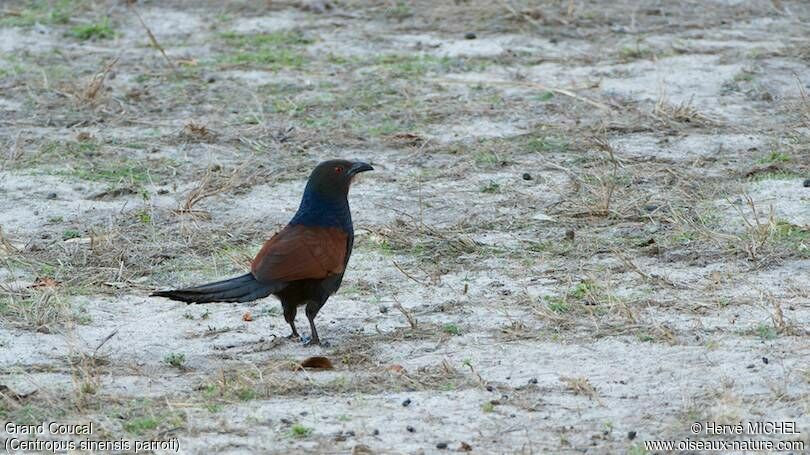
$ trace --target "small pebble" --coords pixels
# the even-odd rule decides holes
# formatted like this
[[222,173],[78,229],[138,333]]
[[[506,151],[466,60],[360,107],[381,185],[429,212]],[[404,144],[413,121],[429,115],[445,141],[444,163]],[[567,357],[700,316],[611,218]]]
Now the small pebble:
[[486,389],[488,392],[492,392],[494,391],[494,387],[490,385],[488,385],[487,384]]
[[292,423],[289,419],[285,418],[281,418],[280,421],[284,424],[288,425]]
[[756,368],[755,367],[755,365],[754,364],[750,364],[745,368],[750,369]]
[[531,384],[538,384],[538,380],[536,378],[532,378],[530,379],[529,379],[528,383]]
[[762,357],[762,361],[764,364],[768,364],[769,363],[769,359],[766,357]]
[[810,178],[803,180],[803,187],[808,188],[810,188]]
[[411,403],[411,399],[409,397],[402,402],[402,406],[404,407],[408,407]]
[[55,199],[57,198],[57,194],[54,192],[50,192],[52,193],[48,193],[46,197],[48,199]]
[[468,40],[476,39],[477,37],[476,33],[472,32],[467,32],[466,34],[465,32],[464,38]]
[[573,241],[575,238],[575,231],[572,229],[567,229],[565,233],[565,239],[569,241]]
[[415,433],[416,430],[415,429],[413,426],[408,425],[406,428],[407,431],[411,433]]
[[388,312],[388,307],[384,305],[380,305],[379,308],[379,312],[383,314],[389,313]]
[[532,178],[531,174],[527,173],[523,173],[522,176],[523,180],[530,181],[528,180],[532,180]]
[[372,433],[374,436],[378,436],[380,433],[378,429],[374,429]]
[[159,189],[157,193],[160,195],[164,195],[169,193],[169,190],[165,189]]
[[627,435],[627,437],[629,440],[633,440],[636,438],[637,434],[637,432],[635,431],[629,431]]
[[216,82],[216,78],[212,76],[207,79],[207,83],[212,83]]
[[446,442],[440,442],[436,444],[436,448],[442,450],[447,449],[448,445]]
[[353,437],[355,436],[355,432],[353,430],[349,430],[345,432],[345,435],[348,437]]

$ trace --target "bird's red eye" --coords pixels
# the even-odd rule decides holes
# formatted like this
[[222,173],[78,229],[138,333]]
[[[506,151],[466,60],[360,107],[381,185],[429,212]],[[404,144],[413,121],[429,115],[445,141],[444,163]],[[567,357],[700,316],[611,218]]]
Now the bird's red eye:
[[339,166],[338,166],[334,168],[334,172],[337,174],[339,174],[344,171],[343,167]]

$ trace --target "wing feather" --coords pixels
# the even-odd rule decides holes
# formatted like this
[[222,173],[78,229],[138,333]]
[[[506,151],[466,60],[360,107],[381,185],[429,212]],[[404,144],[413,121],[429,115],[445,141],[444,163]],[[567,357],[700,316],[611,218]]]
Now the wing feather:
[[288,225],[264,244],[252,263],[252,273],[259,282],[281,281],[285,282],[308,279],[321,279],[344,272],[346,260],[348,234],[340,228],[296,225]]

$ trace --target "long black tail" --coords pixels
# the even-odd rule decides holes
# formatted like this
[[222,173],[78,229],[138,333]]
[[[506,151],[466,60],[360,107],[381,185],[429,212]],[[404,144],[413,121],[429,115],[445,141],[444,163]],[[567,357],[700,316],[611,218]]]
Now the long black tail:
[[188,288],[153,292],[152,296],[158,296],[189,303],[234,302],[246,302],[265,297],[279,290],[282,286],[275,286],[271,284],[259,283],[251,273],[247,274],[230,279]]

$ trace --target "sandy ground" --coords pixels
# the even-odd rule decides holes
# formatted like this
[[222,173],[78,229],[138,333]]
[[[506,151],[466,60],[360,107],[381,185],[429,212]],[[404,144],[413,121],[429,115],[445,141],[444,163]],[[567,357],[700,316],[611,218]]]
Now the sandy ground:
[[[644,447],[644,441],[684,439],[810,441],[810,97],[810,7],[800,1],[420,1],[258,2],[137,1],[134,10],[119,1],[64,0],[35,2],[9,1],[0,4],[0,377],[0,420],[22,424],[45,422],[94,423],[93,440],[176,440],[181,453],[581,453],[660,453]],[[291,341],[277,301],[191,306],[148,296],[151,290],[239,274],[260,245],[294,214],[308,171],[320,160],[337,157],[364,159],[376,166],[350,190],[357,242],[343,285],[316,320],[329,347],[306,347]],[[796,422],[797,435],[692,435],[693,422],[749,422]],[[297,364],[311,356],[327,356],[334,370],[298,369]]]

